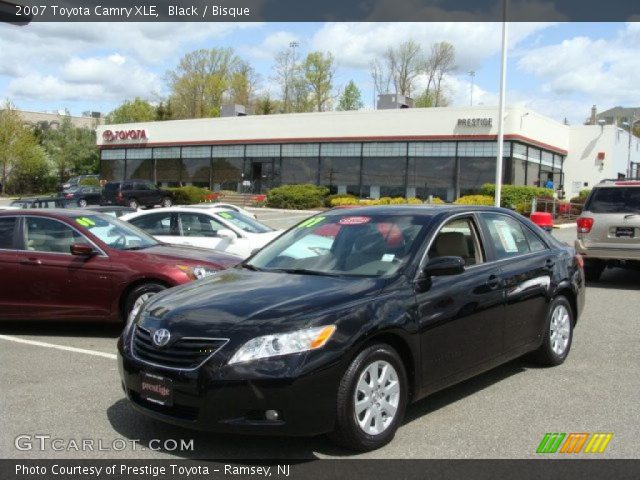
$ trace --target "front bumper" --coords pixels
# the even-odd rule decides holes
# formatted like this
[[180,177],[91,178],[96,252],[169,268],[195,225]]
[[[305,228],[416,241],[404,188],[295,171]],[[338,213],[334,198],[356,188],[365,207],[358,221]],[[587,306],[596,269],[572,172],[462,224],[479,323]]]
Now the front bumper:
[[575,247],[576,251],[587,259],[618,260],[640,261],[640,246],[625,246],[617,247],[613,246],[609,247],[595,246],[590,246],[582,239],[577,239],[575,242]]
[[[310,436],[326,433],[333,430],[335,421],[337,389],[344,369],[339,363],[295,376],[284,373],[291,370],[283,365],[288,359],[269,360],[261,361],[259,368],[252,368],[250,364],[216,367],[206,364],[194,371],[169,370],[149,365],[132,357],[119,345],[118,364],[123,387],[134,408],[144,414],[162,421],[193,429],[218,432],[275,435]],[[140,397],[141,375],[143,371],[173,380],[173,406],[165,406],[152,403]],[[279,420],[266,420],[265,410],[278,410]]]

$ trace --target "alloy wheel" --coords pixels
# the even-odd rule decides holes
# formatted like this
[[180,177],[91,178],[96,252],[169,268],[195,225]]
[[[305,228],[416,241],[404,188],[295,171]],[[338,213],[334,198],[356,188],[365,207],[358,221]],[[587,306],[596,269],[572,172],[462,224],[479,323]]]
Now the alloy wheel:
[[570,337],[571,319],[568,311],[565,306],[560,304],[555,307],[551,315],[550,328],[550,341],[551,347],[554,353],[559,356],[563,355],[569,343]]
[[397,372],[389,362],[382,360],[376,360],[367,366],[362,372],[357,382],[353,400],[355,420],[363,432],[369,435],[378,435],[385,431],[392,423],[396,415],[400,399],[400,384]]

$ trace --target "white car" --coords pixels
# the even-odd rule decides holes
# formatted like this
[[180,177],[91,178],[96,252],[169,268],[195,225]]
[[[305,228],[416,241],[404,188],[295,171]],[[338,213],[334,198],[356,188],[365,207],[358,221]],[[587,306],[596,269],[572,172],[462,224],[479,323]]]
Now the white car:
[[143,230],[162,242],[174,244],[195,246],[220,250],[246,258],[255,250],[260,248],[281,234],[283,230],[274,230],[254,219],[232,210],[220,208],[176,207],[171,207],[160,210],[146,210],[125,215],[119,218],[128,222]]
[[219,209],[232,210],[251,218],[257,219],[257,215],[245,209],[235,205],[227,203],[222,203],[217,202],[213,203],[206,203],[190,205],[181,207],[182,208],[189,208],[208,209],[206,210],[215,209]]

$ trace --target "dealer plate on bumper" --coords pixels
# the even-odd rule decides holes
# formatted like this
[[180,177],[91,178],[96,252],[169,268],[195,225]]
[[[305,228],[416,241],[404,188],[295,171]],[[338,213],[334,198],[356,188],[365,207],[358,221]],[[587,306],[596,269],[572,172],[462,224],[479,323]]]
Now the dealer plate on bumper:
[[617,227],[615,233],[616,237],[621,238],[634,238],[635,234],[635,228],[633,227]]
[[143,372],[139,375],[141,376],[140,393],[141,398],[150,402],[166,406],[171,406],[173,403],[173,384],[172,380],[158,375],[145,372]]

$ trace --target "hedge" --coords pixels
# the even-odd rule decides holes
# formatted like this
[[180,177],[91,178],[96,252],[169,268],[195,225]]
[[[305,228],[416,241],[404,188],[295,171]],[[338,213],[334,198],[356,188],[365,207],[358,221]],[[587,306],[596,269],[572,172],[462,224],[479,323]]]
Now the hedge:
[[[530,203],[535,198],[545,197],[550,199],[553,198],[553,190],[539,187],[527,186],[503,185],[501,191],[501,206],[508,208],[515,208],[524,203]],[[481,195],[488,196],[495,198],[495,184],[484,184],[481,188]]]
[[[389,205],[418,204],[424,203],[419,199],[415,198],[393,197],[395,198],[387,197],[382,197],[379,199],[359,199],[353,196],[342,196],[332,199],[329,203],[331,207],[346,206],[366,206]],[[439,203],[435,201],[432,203]]]
[[452,203],[462,205],[486,205],[490,206],[494,205],[494,197],[487,195],[466,195],[468,196],[463,196],[459,198]]
[[192,186],[184,186],[186,187],[168,188],[164,189],[172,194],[172,202],[177,205],[186,205],[204,202],[214,198],[215,194],[211,190],[204,188]]
[[302,184],[300,185],[285,185],[271,189],[267,194],[267,206],[274,208],[293,209],[307,209],[320,207],[324,206],[324,200],[330,191],[325,187],[320,187],[309,184]]

